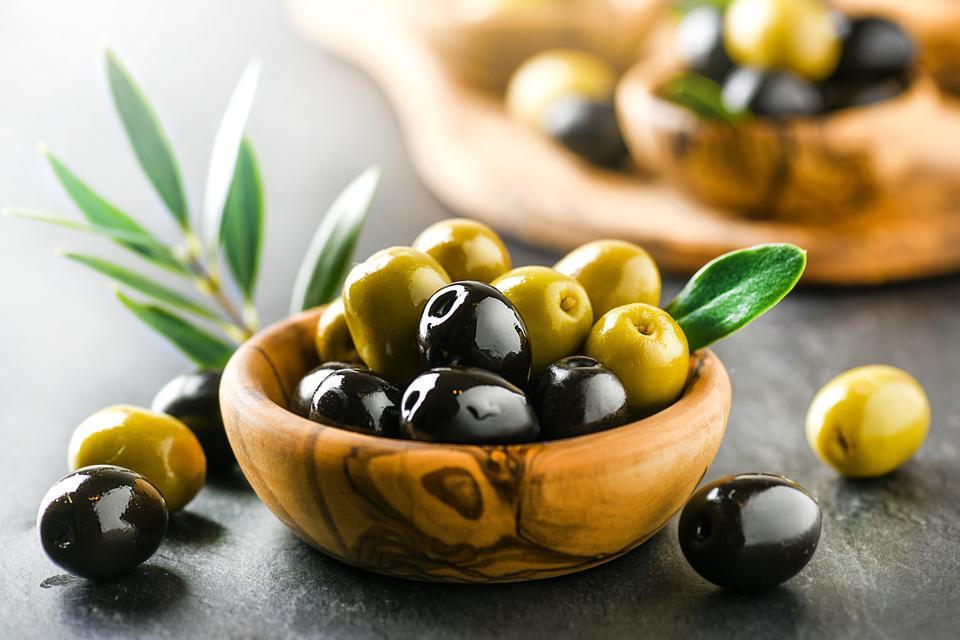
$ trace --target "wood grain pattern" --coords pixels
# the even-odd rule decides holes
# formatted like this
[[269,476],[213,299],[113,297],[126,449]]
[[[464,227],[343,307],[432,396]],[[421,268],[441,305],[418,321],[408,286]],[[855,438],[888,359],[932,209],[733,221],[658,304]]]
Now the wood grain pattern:
[[316,363],[312,333],[320,308],[289,319],[260,333],[240,348],[226,368],[221,387],[221,402],[227,433],[243,472],[261,499],[296,535],[328,555],[369,570],[414,579],[457,582],[505,582],[544,578],[582,570],[624,554],[652,536],[680,509],[710,465],[722,439],[730,409],[731,391],[728,377],[720,361],[709,350],[696,353],[688,391],[675,405],[648,419],[605,432],[560,441],[504,446],[474,446],[422,443],[364,435],[313,423],[283,409],[298,379]]
[[[762,242],[789,241],[808,249],[809,261],[804,281],[837,284],[881,283],[953,272],[960,269],[960,114],[954,103],[945,103],[921,123],[899,122],[893,131],[883,131],[917,151],[924,164],[902,171],[903,181],[862,209],[815,223],[748,219],[722,209],[709,207],[648,176],[606,172],[590,168],[562,151],[542,136],[505,116],[497,99],[457,82],[435,51],[416,32],[378,9],[378,0],[339,3],[328,0],[286,0],[294,21],[309,38],[363,67],[383,89],[396,110],[415,165],[424,181],[446,204],[459,213],[479,218],[527,242],[564,251],[592,239],[623,238],[646,246],[665,270],[692,272],[713,257],[730,250]],[[897,162],[897,153],[891,153],[884,162]]]

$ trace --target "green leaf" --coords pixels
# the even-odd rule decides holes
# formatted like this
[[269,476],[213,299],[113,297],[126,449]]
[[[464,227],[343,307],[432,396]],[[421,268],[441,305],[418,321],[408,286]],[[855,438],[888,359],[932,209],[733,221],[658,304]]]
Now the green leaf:
[[240,148],[231,187],[224,209],[224,215],[222,223],[222,240],[227,263],[242,293],[247,300],[252,300],[257,280],[262,243],[264,216],[263,190],[256,158],[252,146],[248,140],[244,139]]
[[57,158],[44,147],[40,150],[48,159],[56,177],[67,193],[90,223],[98,227],[104,227],[151,238],[150,244],[141,244],[139,242],[116,239],[118,243],[156,264],[172,271],[183,274],[189,273],[176,258],[170,249],[154,238],[145,228],[97,194],[73,173]]
[[787,244],[766,244],[728,253],[713,260],[700,269],[690,280],[679,294],[665,308],[676,320],[686,335],[691,352],[713,343],[742,328],[774,306],[791,291],[800,278],[806,266],[806,252],[795,245]]
[[291,305],[291,314],[330,302],[338,295],[349,269],[358,238],[371,206],[381,175],[379,167],[372,166],[352,181],[340,194],[331,206],[317,229],[301,265],[295,282]]
[[747,110],[735,111],[728,109],[722,98],[722,91],[720,86],[711,79],[693,72],[685,72],[672,78],[664,84],[662,91],[663,97],[692,111],[702,118],[723,120],[734,124],[741,123],[748,119],[751,115]]
[[91,256],[76,253],[66,252],[64,256],[74,261],[84,265],[110,278],[120,284],[125,285],[168,305],[220,323],[221,317],[214,311],[168,287],[119,265]]
[[75,220],[67,218],[51,213],[28,208],[16,207],[7,207],[2,210],[2,215],[41,222],[96,235],[119,241],[123,241],[143,247],[147,247],[159,251],[168,251],[167,247],[150,236],[140,232],[123,230]]
[[117,57],[114,52],[107,50],[105,55],[109,84],[115,105],[139,163],[168,209],[176,219],[183,230],[189,227],[189,214],[179,169],[168,141],[160,126],[157,118],[146,97]]
[[687,13],[695,9],[703,7],[711,7],[724,12],[733,0],[677,0],[674,6],[676,10],[683,14]]
[[166,309],[155,305],[137,302],[117,290],[116,295],[123,305],[146,324],[165,337],[202,369],[222,369],[234,351],[234,347],[211,335]]

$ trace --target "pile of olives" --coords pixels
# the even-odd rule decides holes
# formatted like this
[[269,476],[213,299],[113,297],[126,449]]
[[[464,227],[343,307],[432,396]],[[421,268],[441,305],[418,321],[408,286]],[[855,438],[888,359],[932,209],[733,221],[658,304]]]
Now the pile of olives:
[[299,415],[324,424],[380,436],[449,443],[498,444],[566,438],[611,428],[662,410],[679,398],[688,376],[689,350],[683,331],[659,305],[661,287],[659,269],[647,252],[634,244],[611,240],[592,242],[571,252],[551,268],[540,266],[513,268],[505,245],[492,229],[475,221],[454,218],[429,227],[408,247],[394,247],[378,252],[350,271],[340,300],[326,308],[317,323],[316,348],[321,365],[303,376],[289,408]]

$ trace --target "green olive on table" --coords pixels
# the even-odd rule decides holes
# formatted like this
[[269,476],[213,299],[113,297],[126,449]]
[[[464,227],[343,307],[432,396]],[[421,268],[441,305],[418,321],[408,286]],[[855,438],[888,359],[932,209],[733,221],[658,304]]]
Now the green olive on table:
[[127,468],[144,476],[159,490],[166,500],[169,509],[174,512],[186,505],[202,488],[206,473],[206,459],[200,443],[192,431],[182,422],[171,416],[132,406],[117,405],[96,412],[80,424],[71,437],[68,452],[68,463],[71,471],[92,465],[108,464]]
[[646,304],[636,303],[615,308],[602,316],[591,330],[584,349],[584,354],[597,360],[617,375],[627,392],[627,399],[636,418],[646,417],[670,405],[678,399],[686,382],[689,366],[689,349],[685,335],[674,319],[665,310]]
[[528,266],[515,269],[494,280],[492,285],[501,291],[517,310],[528,332],[532,356],[532,373],[537,374],[554,362],[577,352],[589,332],[593,322],[593,312],[587,292],[579,282],[571,277],[549,268],[540,266]]
[[330,304],[323,312],[317,322],[317,327],[315,335],[315,345],[317,353],[321,362],[328,362],[332,361],[354,363],[360,363],[360,358],[347,324],[343,299],[340,298]]
[[225,431],[219,401],[220,371],[196,371],[183,374],[171,380],[157,393],[151,405],[151,411],[171,415],[187,425],[197,438],[203,449],[209,470],[218,471],[228,468],[236,461]]
[[412,247],[433,257],[443,268],[453,281],[469,280],[488,283],[511,269],[511,261],[509,253],[500,237],[487,225],[468,219],[447,219],[429,226],[414,240]]
[[619,240],[600,240],[585,244],[569,253],[555,265],[553,269],[572,277],[581,283],[588,294],[595,317],[599,317],[615,307],[632,303],[659,304],[661,291],[661,280],[659,270],[654,260],[644,249],[634,244]]
[[406,247],[392,247],[378,252],[353,268],[346,279],[343,296],[347,324],[359,355],[365,364],[395,386],[405,385],[424,369],[416,342],[420,316],[427,301],[437,290],[450,283],[449,277],[437,261],[428,254]]
[[893,471],[913,456],[924,440],[930,424],[930,406],[922,387],[911,375],[896,367],[881,365],[871,365],[852,369],[834,378],[818,391],[811,404],[806,419],[806,434],[810,446],[819,457],[847,477],[877,477]]

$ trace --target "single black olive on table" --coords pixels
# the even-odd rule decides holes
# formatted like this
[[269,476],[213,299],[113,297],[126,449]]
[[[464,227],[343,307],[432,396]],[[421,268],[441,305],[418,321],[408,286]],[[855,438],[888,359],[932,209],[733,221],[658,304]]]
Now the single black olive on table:
[[512,303],[497,289],[487,284],[471,281],[461,281],[443,287],[428,300],[419,322],[417,343],[426,368],[457,365],[479,367],[495,373],[520,386],[527,384],[531,367],[531,349],[526,327]]
[[733,68],[734,64],[724,48],[723,39],[723,13],[715,7],[703,6],[688,12],[677,26],[677,52],[685,68],[715,81],[721,83]]
[[473,444],[499,444],[528,442],[536,439],[539,433],[538,421],[523,392],[503,378],[487,371],[475,368],[443,367],[423,373],[411,383],[404,394],[401,406],[401,431],[404,436],[416,440],[450,443]]
[[152,556],[164,538],[168,524],[168,510],[164,499],[156,487],[139,474],[124,468],[110,465],[96,465],[82,468],[65,477],[51,487],[42,500],[37,519],[37,527],[42,547],[51,560],[64,569],[79,576],[98,579],[115,577],[125,574]]
[[840,59],[831,77],[836,79],[859,80],[892,77],[902,77],[908,74],[915,62],[916,47],[912,38],[896,23],[879,17],[863,17],[850,20],[844,25],[841,34],[842,49]]
[[540,424],[540,437],[545,440],[569,437],[600,431],[621,425],[629,421],[630,415],[626,392],[619,378],[611,371],[602,366],[598,360],[584,356],[570,356],[550,365],[534,382],[528,395]]
[[771,587],[790,579],[807,565],[817,548],[821,530],[821,510],[814,498],[800,485],[784,477],[770,474],[746,474],[721,478],[700,488],[688,502],[681,513],[678,530],[681,549],[689,563],[701,576],[719,586],[744,591]]
[[337,370],[328,375],[318,387],[312,399],[309,419],[323,424],[327,424],[352,431],[390,437],[398,436],[400,393],[398,389],[372,372],[352,368]]
[[204,452],[207,462],[207,468],[213,471],[222,470],[235,463],[235,457],[231,448],[224,428],[219,401],[220,371],[195,371],[178,376],[167,383],[156,395],[151,406],[153,411],[170,415],[185,423],[196,436]]
[[566,96],[558,99],[546,108],[541,119],[542,130],[570,151],[596,166],[613,169],[622,165],[627,156],[628,152],[617,117],[615,105],[611,102],[589,100],[576,96]]
[[321,383],[332,373],[338,370],[345,369],[366,370],[366,366],[355,363],[349,363],[333,361],[324,363],[308,372],[300,381],[295,390],[289,407],[291,411],[305,418],[309,418],[311,404],[314,396]]
[[782,118],[815,115],[823,110],[823,97],[815,86],[800,76],[787,71],[767,71],[746,67],[742,67],[730,74],[722,88],[722,99],[726,107],[733,112],[741,112],[746,111],[755,115],[776,118]]

